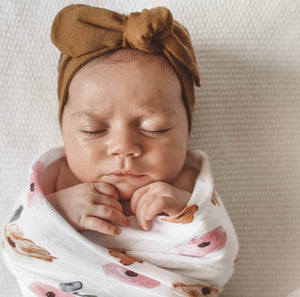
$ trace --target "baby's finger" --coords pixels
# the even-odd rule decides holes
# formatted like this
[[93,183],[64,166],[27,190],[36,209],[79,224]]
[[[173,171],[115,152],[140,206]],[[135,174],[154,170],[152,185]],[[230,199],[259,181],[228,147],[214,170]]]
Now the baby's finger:
[[140,188],[135,191],[132,196],[130,204],[131,204],[131,210],[134,212],[132,213],[136,213],[137,209],[137,206],[140,200],[147,192],[150,188],[150,186],[148,185],[145,186]]
[[86,218],[84,226],[87,230],[91,230],[95,231],[109,235],[117,235],[121,233],[121,229],[120,228],[109,223],[98,218],[90,216]]
[[[155,194],[149,195],[145,194],[138,202],[136,208],[136,216],[138,224],[140,225],[142,229],[147,230],[149,230],[151,226],[151,220],[155,217],[158,212],[156,213],[152,216],[146,217],[147,213],[148,213],[149,209],[157,198],[157,195]],[[156,211],[151,211],[154,212]]]
[[[123,210],[123,208],[120,202],[114,198],[110,196],[107,196],[103,194],[99,194],[93,198],[93,203],[101,205],[105,205],[110,206],[117,209],[122,212]],[[93,208],[96,205],[92,205]]]
[[118,200],[119,199],[119,195],[117,189],[112,185],[108,183],[102,182],[96,182],[98,183],[94,183],[95,189],[100,193],[104,194],[108,196],[110,196]]
[[168,207],[170,207],[170,202],[172,202],[172,198],[171,200],[170,197],[166,196],[160,196],[156,194],[154,194],[148,201],[148,206],[146,203],[145,208],[145,212],[144,216],[145,220],[151,220],[153,219],[160,213],[167,210]]
[[120,211],[117,209],[110,206],[104,205],[96,205],[91,213],[92,216],[97,217],[110,222],[116,224],[123,226],[128,226],[129,222],[128,218]]

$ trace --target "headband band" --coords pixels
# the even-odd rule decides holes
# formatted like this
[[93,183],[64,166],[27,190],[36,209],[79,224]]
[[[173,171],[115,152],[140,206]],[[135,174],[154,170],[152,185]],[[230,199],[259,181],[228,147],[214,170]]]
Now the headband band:
[[192,116],[194,104],[194,83],[200,87],[200,81],[195,54],[192,45],[188,31],[181,24],[174,20],[172,14],[167,8],[159,7],[148,10],[144,9],[141,13],[137,12],[131,13],[128,17],[106,9],[82,5],[70,5],[61,10],[56,16],[52,24],[51,37],[52,41],[59,50],[63,53],[60,65],[58,84],[59,112],[59,120],[61,124],[63,110],[67,100],[69,85],[76,72],[86,64],[92,60],[104,54],[123,48],[137,49],[148,53],[164,55],[175,71],[180,81],[182,87],[184,103],[187,111],[189,122],[189,127],[191,127]]

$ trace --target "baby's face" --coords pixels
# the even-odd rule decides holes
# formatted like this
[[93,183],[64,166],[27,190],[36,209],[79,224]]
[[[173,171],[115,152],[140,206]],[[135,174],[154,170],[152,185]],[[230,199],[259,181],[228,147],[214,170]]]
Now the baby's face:
[[186,112],[182,100],[180,83],[173,69],[163,57],[157,57],[151,62],[139,59],[130,61],[110,63],[98,62],[92,65],[87,65],[75,74],[69,88],[69,98],[64,110],[62,122],[62,133],[65,145],[67,159],[71,170],[81,182],[96,182],[100,181],[110,183],[116,187],[121,199],[130,199],[135,190],[154,181],[172,182],[182,169],[185,161],[188,139],[188,124]]

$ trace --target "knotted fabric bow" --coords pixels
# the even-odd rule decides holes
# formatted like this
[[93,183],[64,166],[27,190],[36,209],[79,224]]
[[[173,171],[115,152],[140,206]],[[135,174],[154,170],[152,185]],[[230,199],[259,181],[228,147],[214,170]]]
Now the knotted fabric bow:
[[131,13],[128,17],[106,9],[82,5],[70,5],[61,10],[56,16],[52,24],[51,37],[52,41],[59,50],[63,53],[60,65],[58,84],[58,96],[60,104],[59,111],[59,119],[61,124],[63,110],[67,100],[69,85],[73,77],[79,69],[92,60],[104,54],[123,48],[130,48],[139,50],[153,54],[160,54],[164,55],[174,69],[181,83],[184,102],[187,112],[189,120],[189,126],[191,127],[192,116],[194,103],[194,83],[199,86],[200,82],[196,59],[188,31],[181,24],[174,20],[172,14],[167,8],[159,7],[148,10],[144,9],[141,13],[137,12]]

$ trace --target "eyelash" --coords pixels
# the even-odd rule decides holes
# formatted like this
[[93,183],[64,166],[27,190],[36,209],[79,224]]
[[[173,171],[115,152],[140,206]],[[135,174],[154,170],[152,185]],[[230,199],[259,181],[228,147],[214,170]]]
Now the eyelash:
[[[152,136],[158,136],[163,134],[169,131],[170,129],[171,128],[166,128],[168,129],[156,130],[154,131],[142,129],[141,132],[144,134]],[[99,134],[103,134],[107,131],[106,130],[94,131],[87,131],[83,130],[82,133],[84,133],[87,137],[91,137],[90,138],[99,136]]]
[[83,133],[88,137],[96,137],[100,134],[102,134],[106,132],[106,130],[103,130],[99,131],[82,131],[82,133]]
[[143,132],[144,133],[155,136],[164,134],[165,133],[169,131],[171,129],[164,129],[160,130],[156,130],[154,131],[146,130],[142,130]]

